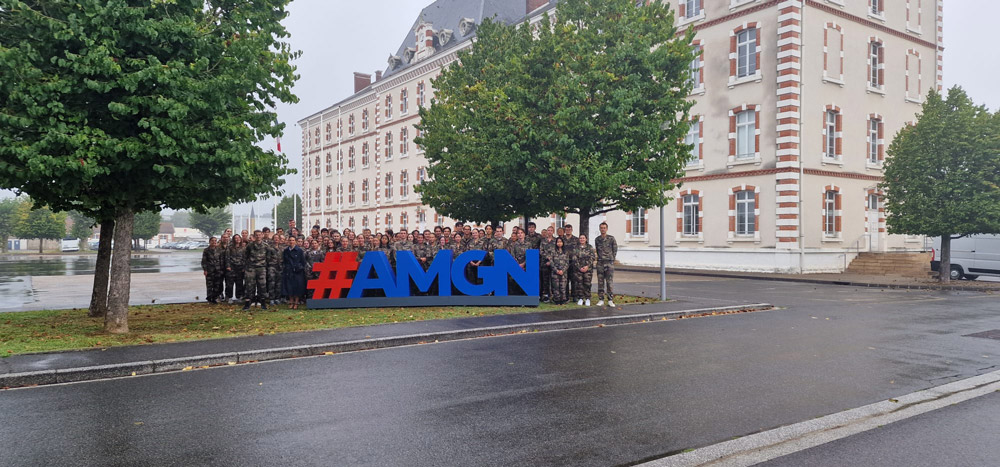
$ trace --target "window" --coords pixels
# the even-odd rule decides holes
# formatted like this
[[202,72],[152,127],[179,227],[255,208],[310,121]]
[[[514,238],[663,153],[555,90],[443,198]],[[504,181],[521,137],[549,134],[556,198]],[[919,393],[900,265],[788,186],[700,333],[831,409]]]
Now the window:
[[834,106],[827,106],[827,110],[824,113],[823,142],[823,158],[840,161],[842,153],[842,118],[839,108]]
[[362,131],[367,132],[369,129],[369,113],[367,109],[365,109],[362,113]]
[[325,171],[328,174],[332,173],[333,163],[333,159],[332,154],[328,152],[326,155]]
[[392,97],[391,95],[387,95],[385,99],[385,118],[387,119],[391,119],[392,117]]
[[702,13],[702,0],[681,0],[680,9],[681,14],[684,18],[689,19],[694,18],[698,16]]
[[401,231],[406,231],[408,228],[408,214],[404,212],[400,214],[400,227]]
[[355,220],[353,216],[352,215],[349,219],[349,228],[353,230],[355,227]]
[[385,197],[387,200],[391,200],[393,195],[392,190],[393,174],[390,172],[386,174],[384,182],[385,187],[384,188]]
[[751,159],[755,157],[756,148],[755,141],[756,124],[755,119],[756,112],[751,110],[746,110],[737,114],[736,119],[736,160],[742,160]]
[[755,234],[756,230],[756,194],[751,190],[743,190],[735,193],[736,213],[736,235],[750,236]]
[[691,84],[692,92],[697,92],[704,86],[703,77],[703,65],[702,61],[703,51],[702,47],[697,40],[694,45],[696,57],[692,61],[689,67],[689,81]]
[[352,205],[355,204],[355,181],[354,183],[353,181],[349,183],[348,190],[348,203]]
[[355,133],[355,118],[353,114],[349,116],[348,123],[348,129],[349,135],[353,136]]
[[370,157],[369,144],[367,143],[363,143],[362,147],[361,164],[362,168],[368,168],[370,164]]
[[737,33],[736,38],[737,49],[736,52],[737,57],[736,78],[742,78],[755,75],[757,71],[757,29],[752,27],[743,30]]
[[316,128],[314,132],[314,145],[318,145],[320,142],[320,129],[318,128]]
[[320,175],[321,171],[321,161],[319,156],[317,155],[315,158],[313,167],[314,173],[314,177],[318,177]]
[[632,236],[645,236],[647,232],[646,215],[646,209],[640,208],[630,214],[630,219],[629,231]]
[[868,87],[873,89],[882,90],[884,79],[884,48],[881,42],[873,38],[869,45],[868,83]]
[[696,167],[702,165],[702,159],[701,128],[702,124],[699,118],[692,121],[689,131],[685,136],[684,143],[691,146],[690,154],[690,158],[687,162],[687,167]]
[[362,197],[362,204],[369,204],[369,181],[367,178],[362,181],[361,195]]
[[882,17],[884,13],[884,9],[883,0],[869,0],[869,14],[873,16]]
[[343,202],[343,195],[344,191],[343,188],[343,184],[339,184],[338,186],[337,193],[337,204],[342,206]]
[[332,186],[327,186],[326,191],[326,206],[332,206],[333,202],[333,190]]
[[424,211],[418,211],[417,216],[419,225],[422,226],[426,223],[426,212]]
[[[342,119],[338,119],[337,124],[337,138],[340,139],[343,135],[343,123]],[[328,134],[328,140],[330,139]]]
[[[564,228],[566,223],[566,218],[564,215],[560,215],[556,214],[556,220],[555,224],[557,229],[562,228]],[[631,229],[626,229],[629,230]]]
[[330,142],[331,138],[331,125],[327,122],[325,129],[325,140]]
[[385,216],[385,225],[386,229],[391,229],[392,227],[392,215],[388,212]]
[[400,156],[405,157],[408,153],[408,129],[403,127],[400,131]]
[[385,159],[387,160],[391,159],[393,154],[392,149],[392,133],[388,131],[385,134]]
[[369,217],[366,215],[362,217],[362,229],[368,229],[369,227]]
[[418,106],[423,107],[425,103],[425,84],[421,81],[417,86],[417,102]]
[[872,165],[880,164],[883,159],[883,125],[881,117],[875,113],[869,116],[868,128],[866,140],[867,144],[868,163]]
[[825,24],[823,54],[824,72],[823,76],[824,80],[843,85],[844,57],[844,37],[842,27],[835,23],[831,22]]
[[404,169],[400,174],[400,199],[406,199],[408,195],[408,172]]
[[405,88],[400,91],[400,111],[401,115],[408,113],[408,92]]
[[[348,169],[352,171],[355,169],[355,149],[352,145],[349,149],[348,162]],[[363,146],[363,153],[367,151],[367,142]]]
[[824,235],[829,237],[836,236],[839,230],[838,207],[838,198],[839,196],[837,191],[828,189],[824,195],[823,218],[823,223]]
[[[338,149],[337,156],[337,170],[338,172],[343,171],[343,151],[342,149]],[[353,146],[350,148],[353,149]]]
[[314,207],[319,207],[320,205],[321,199],[320,188],[316,188],[314,194],[313,198],[314,202]]
[[700,211],[700,198],[699,194],[688,194],[683,196],[682,201],[683,213],[682,224],[682,234],[685,236],[696,236],[701,232]]

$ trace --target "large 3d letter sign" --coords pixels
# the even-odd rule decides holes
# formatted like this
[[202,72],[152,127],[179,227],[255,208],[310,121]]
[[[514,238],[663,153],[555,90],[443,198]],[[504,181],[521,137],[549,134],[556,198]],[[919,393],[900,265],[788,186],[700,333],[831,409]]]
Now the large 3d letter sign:
[[[476,267],[476,277],[470,279],[466,274],[470,262],[483,260],[487,252],[480,250],[467,251],[454,259],[452,250],[440,250],[425,270],[411,251],[399,251],[396,255],[396,271],[392,269],[385,253],[380,251],[367,252],[359,264],[356,252],[328,252],[323,262],[314,264],[313,271],[319,273],[319,279],[308,280],[308,288],[313,291],[313,298],[307,301],[308,308],[343,308],[460,305],[512,305],[537,306],[539,301],[539,250],[527,250],[523,269],[507,250],[494,250],[494,265]],[[508,278],[519,288],[523,295],[509,295]]]

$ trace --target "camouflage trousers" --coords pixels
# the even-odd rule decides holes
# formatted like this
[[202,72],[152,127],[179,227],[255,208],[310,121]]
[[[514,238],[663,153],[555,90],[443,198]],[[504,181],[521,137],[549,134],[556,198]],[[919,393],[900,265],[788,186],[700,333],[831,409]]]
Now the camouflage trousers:
[[593,269],[588,268],[587,272],[580,272],[578,269],[574,271],[572,275],[573,283],[573,298],[578,300],[580,299],[589,300],[592,287],[593,273]]
[[255,268],[251,267],[245,269],[245,290],[244,301],[251,302],[263,303],[267,300],[268,292],[267,287],[268,285],[266,268]]
[[220,271],[209,271],[205,277],[207,291],[206,298],[209,302],[223,297],[223,282],[224,274]]
[[539,293],[541,297],[551,297],[552,293],[552,271],[551,267],[547,266],[540,266],[540,286]]
[[226,272],[225,298],[229,299],[234,297],[238,300],[243,300],[245,297],[245,272],[243,267],[238,268],[234,267],[231,271]]
[[554,272],[551,275],[551,280],[552,296],[551,301],[555,303],[559,303],[567,301],[567,294],[566,294],[568,279],[566,274],[559,275]]
[[613,293],[614,267],[613,261],[599,261],[597,267],[597,280],[598,278],[597,290],[598,298],[603,301],[605,298],[605,290],[608,299],[612,299]]
[[267,268],[267,295],[268,299],[273,300],[280,298],[281,270],[280,268]]

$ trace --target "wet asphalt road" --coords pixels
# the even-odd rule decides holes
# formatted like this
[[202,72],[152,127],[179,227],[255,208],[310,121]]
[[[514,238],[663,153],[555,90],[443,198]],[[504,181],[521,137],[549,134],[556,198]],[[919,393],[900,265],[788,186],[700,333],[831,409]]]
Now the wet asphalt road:
[[[671,295],[712,304],[769,302],[786,308],[775,311],[591,329],[488,338],[152,376],[0,392],[0,465],[619,465],[657,457],[844,410],[990,371],[999,364],[1000,341],[964,335],[1000,328],[1000,299],[984,294],[923,291],[886,291],[833,286],[742,280],[700,279],[672,284]],[[653,275],[648,283],[621,284],[621,291],[659,291]],[[842,457],[812,465],[858,465],[848,450]],[[934,451],[940,457],[963,445],[936,443]]]

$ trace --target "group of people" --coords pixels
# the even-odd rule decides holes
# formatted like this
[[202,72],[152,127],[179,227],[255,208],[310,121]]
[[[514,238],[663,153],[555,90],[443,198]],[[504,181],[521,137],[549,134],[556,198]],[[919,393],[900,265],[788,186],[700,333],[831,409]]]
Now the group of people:
[[318,277],[311,265],[324,260],[328,252],[357,252],[359,262],[366,252],[380,251],[384,252],[395,269],[397,251],[411,251],[426,271],[439,251],[452,249],[454,258],[466,251],[481,250],[488,254],[480,261],[470,262],[466,274],[471,283],[477,282],[477,267],[492,265],[494,250],[507,250],[524,269],[528,250],[539,249],[540,301],[562,304],[574,299],[579,305],[590,306],[592,283],[595,269],[598,277],[598,306],[603,306],[605,297],[613,308],[613,277],[617,246],[616,238],[607,234],[608,226],[603,222],[592,246],[585,235],[573,236],[573,226],[566,224],[563,228],[548,227],[539,233],[533,221],[524,230],[515,225],[507,238],[502,226],[477,228],[459,221],[454,228],[437,226],[432,230],[373,233],[368,228],[357,234],[352,229],[336,230],[314,226],[307,237],[290,223],[288,233],[279,227],[273,232],[266,227],[251,234],[246,229],[235,236],[230,228],[219,238],[212,237],[202,259],[207,288],[207,300],[212,303],[242,300],[246,311],[256,302],[265,310],[268,304],[287,303],[295,310],[307,296],[306,281]]

